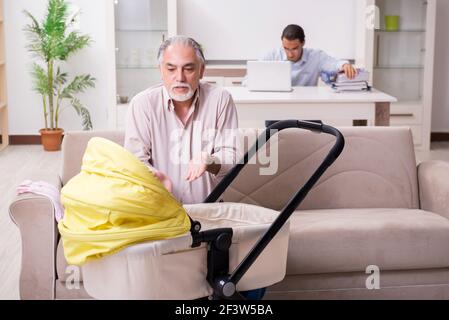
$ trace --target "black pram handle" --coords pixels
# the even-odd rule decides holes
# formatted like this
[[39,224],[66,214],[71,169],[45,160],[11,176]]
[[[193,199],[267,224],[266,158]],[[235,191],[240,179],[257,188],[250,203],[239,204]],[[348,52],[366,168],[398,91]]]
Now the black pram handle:
[[277,122],[266,128],[265,133],[259,136],[257,141],[245,155],[242,161],[233,167],[230,171],[220,182],[203,203],[215,203],[247,163],[268,140],[276,133],[281,130],[289,128],[299,128],[332,135],[336,137],[335,143],[323,161],[317,169],[302,187],[288,202],[266,232],[257,242],[247,255],[232,273],[220,280],[224,285],[229,284],[236,285],[261,253],[289,218],[322,175],[332,163],[336,160],[343,150],[345,142],[344,138],[340,131],[333,127],[323,124],[313,122],[294,120],[287,120]]

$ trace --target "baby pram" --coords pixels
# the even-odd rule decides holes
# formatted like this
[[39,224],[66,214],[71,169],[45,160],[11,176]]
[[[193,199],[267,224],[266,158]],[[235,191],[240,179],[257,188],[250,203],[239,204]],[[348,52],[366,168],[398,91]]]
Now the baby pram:
[[[222,180],[202,204],[185,206],[191,220],[190,234],[170,239],[136,244],[112,255],[86,263],[82,268],[84,287],[92,297],[100,299],[194,299],[208,296],[212,299],[244,299],[238,292],[268,286],[282,280],[285,276],[288,242],[288,219],[328,167],[337,159],[344,147],[344,138],[338,130],[328,125],[304,121],[287,120],[277,122],[269,126],[243,158]],[[242,169],[272,135],[285,128],[299,128],[334,135],[336,139],[334,145],[317,169],[303,186],[288,202],[280,212],[247,204],[221,203],[216,202]]]

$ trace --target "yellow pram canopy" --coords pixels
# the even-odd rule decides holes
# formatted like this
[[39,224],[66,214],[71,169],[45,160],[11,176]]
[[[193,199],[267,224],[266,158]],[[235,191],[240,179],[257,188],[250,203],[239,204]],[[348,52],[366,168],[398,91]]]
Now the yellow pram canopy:
[[190,220],[184,208],[141,161],[127,150],[115,143],[106,139],[97,137],[90,140],[83,157],[81,172],[70,180],[61,190],[61,201],[65,208],[64,218],[57,225],[62,236],[65,258],[70,265],[81,265],[90,260],[114,253],[132,244],[144,241],[168,239],[184,234],[190,230]]

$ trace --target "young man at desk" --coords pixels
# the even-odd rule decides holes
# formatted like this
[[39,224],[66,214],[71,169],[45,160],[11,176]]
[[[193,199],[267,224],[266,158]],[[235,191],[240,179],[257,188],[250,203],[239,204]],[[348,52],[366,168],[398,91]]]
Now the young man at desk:
[[290,24],[283,30],[281,38],[282,42],[282,47],[273,50],[264,56],[261,60],[270,61],[291,61],[291,72],[292,86],[316,86],[321,72],[333,73],[344,72],[346,76],[350,79],[354,78],[357,72],[355,68],[346,60],[339,60],[329,56],[324,51],[308,48],[304,48],[305,42],[305,34],[303,28],[294,24]]

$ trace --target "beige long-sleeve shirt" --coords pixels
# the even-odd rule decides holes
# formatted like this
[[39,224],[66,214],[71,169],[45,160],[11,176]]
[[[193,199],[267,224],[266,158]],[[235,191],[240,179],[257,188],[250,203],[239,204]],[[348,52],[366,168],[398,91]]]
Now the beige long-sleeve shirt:
[[[140,93],[133,98],[127,113],[125,137],[125,148],[134,154],[149,167],[153,167],[167,175],[173,183],[173,195],[183,204],[201,203],[213,189],[224,175],[233,167],[237,160],[238,141],[237,130],[238,126],[236,109],[231,95],[220,87],[216,87],[205,83],[201,83],[195,95],[194,101],[189,111],[188,118],[185,126],[175,113],[174,106],[165,88],[162,84],[150,88]],[[220,170],[216,176],[208,172],[192,182],[186,181],[189,161],[204,151],[218,159],[221,164]]]

